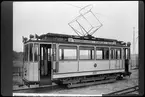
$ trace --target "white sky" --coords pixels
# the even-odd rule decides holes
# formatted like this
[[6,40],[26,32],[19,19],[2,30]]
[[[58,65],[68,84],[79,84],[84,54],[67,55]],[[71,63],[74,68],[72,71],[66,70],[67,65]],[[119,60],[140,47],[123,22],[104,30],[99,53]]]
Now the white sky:
[[[66,2],[63,1],[59,2],[14,2],[13,5],[13,50],[18,51],[23,51],[23,49],[22,36],[29,37],[30,34],[35,34],[39,35],[44,34],[49,32],[54,33],[58,33],[76,35],[76,34],[68,25],[69,22],[79,15],[79,8],[73,6],[83,7],[89,4],[93,4],[93,9],[91,10],[95,13],[99,13],[96,15],[103,25],[93,36],[104,38],[108,38],[115,39],[127,42],[131,42],[132,44],[133,38],[133,27],[135,27],[136,35],[137,38],[138,34],[137,36],[138,26],[138,1],[91,1],[70,2]],[[138,44],[136,49],[138,50]]]

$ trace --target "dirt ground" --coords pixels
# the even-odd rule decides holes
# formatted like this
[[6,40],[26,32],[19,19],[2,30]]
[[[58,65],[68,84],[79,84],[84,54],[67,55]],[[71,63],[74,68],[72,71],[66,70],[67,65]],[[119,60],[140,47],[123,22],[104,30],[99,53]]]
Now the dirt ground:
[[[73,89],[61,88],[52,90],[42,89],[41,91],[41,89],[38,91],[31,90],[27,91],[22,91],[24,94],[24,92],[27,93],[46,93],[50,95],[52,94],[59,95],[59,94],[62,95],[100,95],[109,93],[124,89],[138,85],[138,69],[135,69],[131,71],[132,73],[130,77],[127,77],[122,80],[119,80],[115,82],[111,83],[96,85],[87,86],[83,87],[71,88]],[[137,93],[136,91],[135,94]]]

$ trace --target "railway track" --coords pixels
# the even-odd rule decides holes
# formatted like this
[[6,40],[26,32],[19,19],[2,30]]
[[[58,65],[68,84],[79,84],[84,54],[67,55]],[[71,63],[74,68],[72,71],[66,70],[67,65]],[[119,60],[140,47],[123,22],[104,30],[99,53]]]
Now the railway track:
[[117,91],[107,94],[104,95],[124,95],[129,94],[135,92],[139,90],[139,86],[138,85],[133,87],[132,87],[121,90]]
[[91,82],[86,82],[74,84],[75,83],[69,84],[68,84],[56,85],[58,84],[52,85],[41,86],[39,87],[40,86],[35,87],[31,87],[22,89],[13,90],[13,92],[24,92],[39,91],[46,90],[50,91],[48,90],[61,89],[70,88],[81,87],[85,86],[94,85],[108,83],[114,82],[117,80],[115,79],[109,79],[107,80],[103,80]]
[[[32,87],[28,88],[18,89],[13,90],[14,93],[20,93],[21,92],[22,93],[36,91],[40,91],[40,92],[44,90],[51,90],[49,91],[60,88],[60,86],[56,85],[45,85],[47,86],[34,87],[30,88]],[[62,87],[61,86],[61,88],[62,88]]]
[[[60,85],[55,84],[47,86],[35,87],[31,88],[30,86],[30,88],[22,89],[13,90],[14,93],[44,93],[45,91],[49,92],[48,91],[50,92],[54,90],[63,90],[68,88],[72,88],[86,86],[96,85],[114,82],[117,80],[115,79],[107,79],[109,80],[104,80],[91,82],[87,82],[79,83],[75,84],[75,83],[70,84]],[[134,86],[134,87],[129,88],[117,91],[107,94],[105,95],[123,95],[138,91],[138,86]]]

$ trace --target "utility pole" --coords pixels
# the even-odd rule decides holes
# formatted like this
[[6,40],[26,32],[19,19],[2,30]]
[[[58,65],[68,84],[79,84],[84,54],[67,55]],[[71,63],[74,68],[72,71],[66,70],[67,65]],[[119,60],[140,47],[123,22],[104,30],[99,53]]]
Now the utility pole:
[[134,55],[133,59],[134,57],[133,62],[133,66],[137,67],[138,63],[138,58],[136,50],[136,44],[138,39],[138,35],[136,38],[135,33],[136,35],[135,27],[133,27],[133,57]]
[[135,45],[137,46],[135,50],[136,58],[136,68],[138,68],[138,31],[136,31],[136,35],[137,34],[135,38]]
[[135,27],[133,27],[133,46],[132,44],[133,48],[132,54],[133,56],[132,59],[133,57],[132,62],[132,67],[134,67],[136,62],[135,61]]
[[133,27],[133,54],[135,54],[135,27]]

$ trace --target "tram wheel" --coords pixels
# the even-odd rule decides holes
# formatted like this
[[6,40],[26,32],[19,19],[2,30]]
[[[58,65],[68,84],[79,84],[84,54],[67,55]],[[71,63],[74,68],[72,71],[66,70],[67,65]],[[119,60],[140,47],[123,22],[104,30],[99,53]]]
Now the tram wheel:
[[123,76],[121,75],[116,78],[118,80],[122,80],[123,78]]

